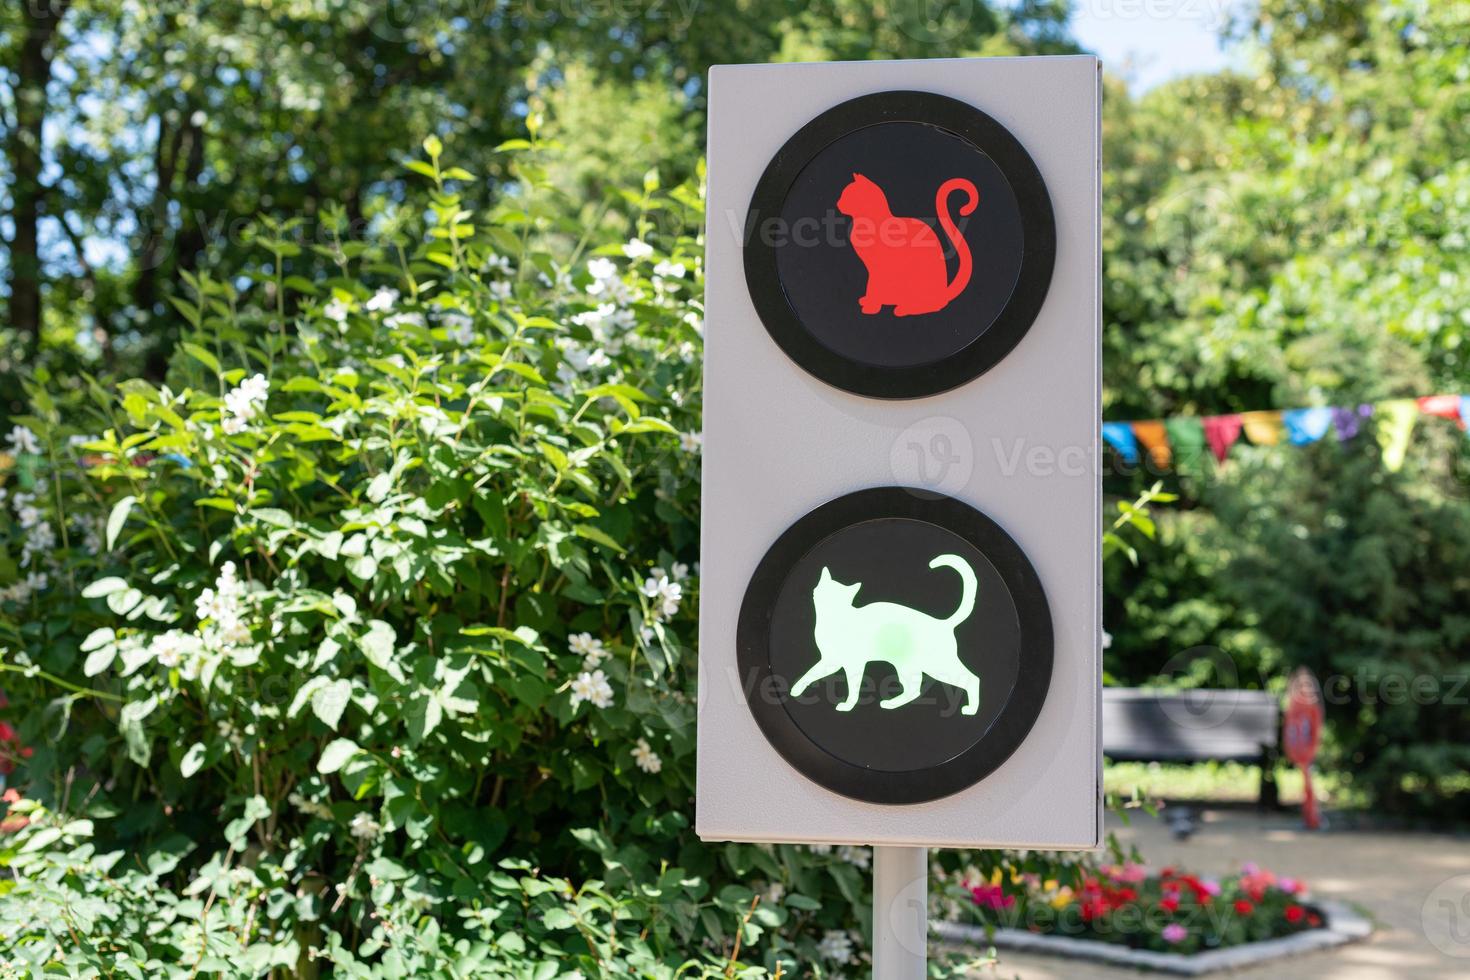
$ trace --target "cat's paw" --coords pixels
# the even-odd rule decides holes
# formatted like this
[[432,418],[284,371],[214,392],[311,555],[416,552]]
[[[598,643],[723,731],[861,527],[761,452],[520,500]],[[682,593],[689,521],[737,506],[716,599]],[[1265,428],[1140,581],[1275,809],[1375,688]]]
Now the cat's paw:
[[873,315],[879,313],[883,305],[880,301],[868,299],[868,297],[864,297],[859,300],[860,309],[863,314]]
[[855,701],[851,703],[842,703],[836,706],[836,711],[847,712],[852,711],[856,705]]
[[971,703],[965,706],[961,711],[962,715],[969,716],[975,716],[978,712],[979,704]]

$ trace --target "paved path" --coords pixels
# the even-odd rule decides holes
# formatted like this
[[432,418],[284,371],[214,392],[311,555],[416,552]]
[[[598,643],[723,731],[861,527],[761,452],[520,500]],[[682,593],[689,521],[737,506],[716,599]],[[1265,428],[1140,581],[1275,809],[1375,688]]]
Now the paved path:
[[[1294,815],[1261,816],[1241,811],[1207,812],[1196,835],[1186,843],[1172,840],[1161,820],[1139,814],[1128,827],[1109,823],[1125,846],[1136,845],[1153,868],[1173,864],[1218,875],[1236,871],[1245,860],[1306,881],[1315,894],[1354,904],[1375,922],[1376,931],[1369,941],[1225,975],[1242,980],[1445,980],[1470,978],[1470,838],[1426,834],[1349,831],[1316,833],[1302,832]],[[1001,950],[999,969],[974,976],[1027,980],[1140,980],[1147,975],[1134,971]]]

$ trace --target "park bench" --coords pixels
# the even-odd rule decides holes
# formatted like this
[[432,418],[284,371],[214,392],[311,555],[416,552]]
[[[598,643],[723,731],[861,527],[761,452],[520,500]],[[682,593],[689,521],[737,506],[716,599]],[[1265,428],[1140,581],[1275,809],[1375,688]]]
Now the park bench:
[[[1104,756],[1115,761],[1168,762],[1232,761],[1259,765],[1262,771],[1258,804],[1263,810],[1279,804],[1275,775],[1281,727],[1281,711],[1278,698],[1268,692],[1240,690],[1159,691],[1128,688],[1104,688],[1103,695],[1102,729]],[[1193,816],[1187,808],[1176,808],[1169,821],[1176,835],[1186,838],[1193,830]]]

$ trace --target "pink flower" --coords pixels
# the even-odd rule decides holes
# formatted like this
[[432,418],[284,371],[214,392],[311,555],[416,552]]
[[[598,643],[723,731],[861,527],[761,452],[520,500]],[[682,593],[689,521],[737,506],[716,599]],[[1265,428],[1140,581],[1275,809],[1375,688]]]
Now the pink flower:
[[1188,931],[1185,926],[1179,923],[1168,923],[1163,929],[1161,934],[1163,939],[1172,944],[1176,944],[1184,940],[1188,935]]
[[1212,896],[1218,896],[1221,891],[1221,885],[1217,880],[1208,878],[1201,879],[1201,884],[1206,893]]
[[1278,887],[1286,893],[1294,895],[1303,890],[1302,883],[1293,878],[1283,877],[1278,882]]
[[972,895],[975,903],[983,908],[997,911],[1010,908],[1016,903],[1014,897],[1005,895],[1001,887],[997,885],[983,884],[972,889]]

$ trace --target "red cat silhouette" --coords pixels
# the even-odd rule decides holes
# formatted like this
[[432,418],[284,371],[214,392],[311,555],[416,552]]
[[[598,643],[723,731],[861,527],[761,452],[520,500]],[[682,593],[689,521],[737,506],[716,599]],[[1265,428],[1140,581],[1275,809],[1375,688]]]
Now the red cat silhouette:
[[947,270],[942,244],[932,228],[920,219],[893,216],[882,188],[864,176],[854,172],[852,181],[844,187],[837,204],[838,210],[852,219],[851,243],[868,272],[867,288],[859,303],[862,314],[877,314],[885,305],[892,305],[896,316],[916,315],[940,311],[965,289],[971,277],[972,261],[969,247],[947,210],[947,197],[954,191],[963,190],[969,197],[958,213],[969,216],[978,204],[978,193],[972,181],[955,177],[941,184],[936,194],[936,212],[940,224],[958,254],[959,264],[955,279],[947,281]]

